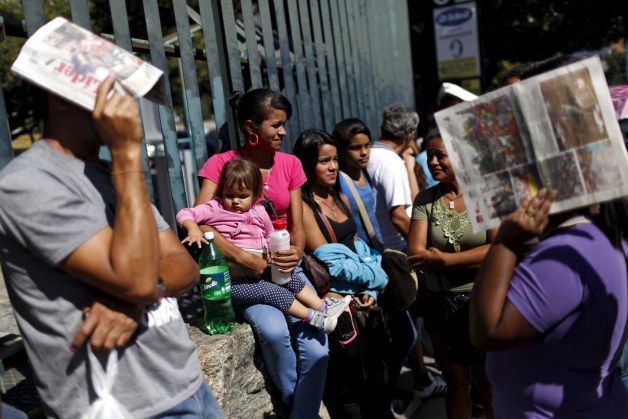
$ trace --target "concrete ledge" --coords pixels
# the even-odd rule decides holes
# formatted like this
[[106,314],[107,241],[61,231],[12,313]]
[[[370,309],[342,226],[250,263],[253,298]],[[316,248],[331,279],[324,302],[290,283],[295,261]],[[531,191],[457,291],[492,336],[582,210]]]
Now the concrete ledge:
[[[193,292],[179,299],[179,304],[190,338],[197,346],[198,354],[202,370],[227,419],[254,419],[282,417],[280,412],[282,407],[281,396],[265,369],[261,353],[250,325],[241,321],[236,324],[233,331],[224,335],[209,336],[201,330],[203,308],[200,297]],[[330,419],[322,402],[318,415],[323,419]]]
[[203,333],[197,326],[186,324],[191,339],[197,346],[199,359],[205,376],[221,407],[226,418],[256,418],[269,417],[273,411],[273,405],[267,384],[261,356],[256,349],[255,341],[250,325],[242,323],[237,323],[233,331],[227,334],[210,336]]

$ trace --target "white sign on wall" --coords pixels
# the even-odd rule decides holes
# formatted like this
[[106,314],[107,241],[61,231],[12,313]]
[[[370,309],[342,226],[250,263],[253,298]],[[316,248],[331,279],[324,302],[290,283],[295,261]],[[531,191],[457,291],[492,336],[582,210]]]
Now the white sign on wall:
[[476,77],[481,76],[479,45],[478,39],[476,2],[469,2],[447,7],[433,9],[433,13],[439,80],[446,80]]

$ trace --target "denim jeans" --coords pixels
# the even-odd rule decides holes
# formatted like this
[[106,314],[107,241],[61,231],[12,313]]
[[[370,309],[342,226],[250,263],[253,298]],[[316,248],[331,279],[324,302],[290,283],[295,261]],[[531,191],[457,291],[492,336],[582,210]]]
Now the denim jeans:
[[0,416],[4,419],[28,419],[28,417],[25,413],[10,405],[2,402],[0,408],[1,415]]
[[175,419],[223,419],[224,417],[220,408],[207,382],[203,383],[197,392],[187,399],[168,410],[152,417],[151,419],[166,419],[170,418]]
[[[247,322],[251,325],[259,340],[265,365],[270,376],[281,392],[284,403],[292,409],[290,417],[300,419],[317,418],[323,392],[327,370],[328,356],[327,337],[323,331],[317,329],[297,318],[289,317],[291,324],[290,329],[283,313],[275,307],[261,304],[239,305],[238,308]],[[302,269],[298,267],[298,274],[309,287],[313,288]],[[296,343],[296,353],[292,346],[291,331]]]

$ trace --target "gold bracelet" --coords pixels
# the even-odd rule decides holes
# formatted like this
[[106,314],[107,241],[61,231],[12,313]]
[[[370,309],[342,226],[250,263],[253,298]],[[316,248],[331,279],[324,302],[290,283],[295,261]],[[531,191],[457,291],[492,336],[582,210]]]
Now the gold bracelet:
[[112,171],[111,174],[112,176],[130,173],[135,173],[135,172],[139,173],[143,173],[145,171],[142,169],[129,169],[131,170]]

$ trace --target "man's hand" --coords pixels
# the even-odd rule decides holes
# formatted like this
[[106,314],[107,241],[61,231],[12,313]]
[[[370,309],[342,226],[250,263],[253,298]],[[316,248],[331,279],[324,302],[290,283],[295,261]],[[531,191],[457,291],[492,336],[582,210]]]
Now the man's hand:
[[119,151],[128,151],[136,149],[139,151],[142,143],[142,127],[139,115],[137,103],[133,97],[114,92],[108,97],[112,89],[115,82],[115,76],[110,74],[101,84],[98,89],[95,103],[95,107],[92,115],[96,129],[105,143],[110,149],[112,153]]
[[77,351],[88,339],[93,349],[101,349],[110,350],[125,346],[138,328],[144,313],[144,309],[140,306],[128,303],[120,302],[116,302],[103,298],[98,298],[92,305],[84,310],[85,319],[72,341],[71,346],[71,351]]
[[408,147],[401,154],[401,156],[404,161],[406,168],[409,172],[413,172],[416,164],[416,157],[414,156],[412,148]]

